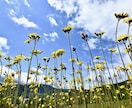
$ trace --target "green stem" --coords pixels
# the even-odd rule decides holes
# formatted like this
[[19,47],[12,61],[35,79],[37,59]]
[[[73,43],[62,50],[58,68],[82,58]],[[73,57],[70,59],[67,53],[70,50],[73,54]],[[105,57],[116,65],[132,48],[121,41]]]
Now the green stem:
[[[74,84],[74,88],[76,91],[76,87],[75,74],[74,63],[72,61],[72,69],[73,75],[72,73]],[[72,57],[72,51],[71,46],[70,37],[69,33],[67,33],[68,37],[68,40],[70,52],[71,59]]]

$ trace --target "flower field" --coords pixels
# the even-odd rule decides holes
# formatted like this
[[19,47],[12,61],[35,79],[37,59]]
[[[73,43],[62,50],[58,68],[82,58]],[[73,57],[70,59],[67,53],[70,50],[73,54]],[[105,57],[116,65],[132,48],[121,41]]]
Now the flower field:
[[[132,20],[127,13],[115,13],[115,17],[117,20],[117,25],[115,29],[115,40],[114,44],[118,47],[116,48],[110,48],[106,50],[110,53],[110,56],[106,55],[104,49],[103,45],[103,40],[102,38],[106,32],[102,31],[96,32],[93,34],[99,39],[100,47],[100,51],[102,54],[102,56],[97,55],[93,55],[93,51],[91,49],[88,41],[89,35],[83,32],[80,33],[81,38],[86,44],[88,48],[88,52],[90,55],[91,63],[84,65],[84,62],[79,59],[78,52],[77,48],[71,46],[72,41],[70,37],[73,36],[69,33],[75,28],[71,26],[67,26],[61,29],[68,38],[68,43],[70,57],[69,62],[71,65],[71,67],[67,67],[63,61],[63,55],[66,54],[65,49],[60,49],[53,51],[50,57],[44,57],[40,60],[38,56],[44,52],[38,49],[37,50],[37,45],[41,37],[36,33],[32,33],[28,35],[28,39],[23,42],[29,45],[30,48],[28,52],[29,52],[30,56],[26,56],[22,54],[20,54],[14,57],[8,56],[4,56],[2,52],[0,52],[0,80],[4,79],[0,84],[0,108],[132,108],[132,39],[131,35],[129,32],[132,24]],[[121,21],[128,25],[128,32],[118,36],[119,26]],[[22,64],[23,62],[28,64],[27,69],[27,76],[25,77],[26,81],[24,84],[21,82],[22,72]],[[115,67],[113,60],[113,55],[118,53],[122,65]],[[120,45],[124,45],[124,51],[129,58],[130,62],[129,64],[125,64],[123,56]],[[72,80],[66,76],[70,73],[66,71],[70,68],[72,70],[71,74]],[[36,68],[32,70],[32,64],[35,60]],[[53,67],[49,66],[49,62],[53,62]],[[5,66],[7,68],[7,72],[2,68]],[[84,76],[84,70],[88,74]],[[5,62],[8,64],[3,65],[3,62]],[[43,61],[43,64],[40,64],[40,61]],[[110,58],[110,62],[108,62],[108,58]],[[100,60],[101,57],[104,60]],[[11,71],[15,69],[15,71]]]

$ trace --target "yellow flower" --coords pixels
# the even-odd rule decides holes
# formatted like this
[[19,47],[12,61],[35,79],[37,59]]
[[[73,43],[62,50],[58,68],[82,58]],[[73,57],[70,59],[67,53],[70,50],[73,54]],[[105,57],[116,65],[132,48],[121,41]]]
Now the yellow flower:
[[121,92],[118,90],[116,90],[116,94],[119,94]]
[[45,81],[46,80],[49,79],[45,76],[43,77]]
[[81,61],[77,61],[77,65],[82,65],[84,63]]
[[81,70],[77,70],[79,69],[75,70],[76,73],[81,73]]
[[0,59],[2,56],[2,52],[0,52]]
[[132,50],[132,48],[131,47],[127,47],[126,49],[125,47],[125,52],[128,53],[130,53]]
[[25,57],[26,58],[23,60],[28,61],[32,58],[31,57],[27,57],[29,56]]
[[109,50],[111,53],[116,52],[116,49],[110,48],[109,49]]
[[38,93],[38,88],[35,88],[34,91],[34,93]]
[[132,22],[132,18],[128,17],[130,18],[125,19],[124,22],[130,25]]
[[87,66],[86,64],[85,69],[88,70],[89,68],[88,64]]
[[128,17],[130,16],[126,13],[122,12],[123,13],[115,13],[115,17],[120,20],[121,19]]
[[52,52],[51,58],[56,58],[56,52]]
[[40,38],[40,36],[38,34],[34,33],[30,33],[28,36],[29,38],[35,40],[39,40]]
[[122,85],[121,84],[120,89],[124,89],[125,87],[126,86]]
[[20,60],[24,60],[25,58],[25,56],[21,54],[19,56],[18,54],[15,58],[15,59]]
[[23,42],[25,43],[30,43],[32,41],[28,39]]
[[75,80],[77,83],[81,83],[81,79],[79,78],[75,78]]
[[62,27],[62,31],[66,32],[64,33],[69,33],[73,28],[73,26],[69,26],[71,25],[67,26],[63,28]]
[[115,69],[118,71],[122,71],[123,69],[123,67],[119,66]]
[[90,82],[92,80],[89,76],[88,81]]
[[8,56],[4,56],[4,59],[9,61],[12,60],[12,57]]
[[132,68],[132,64],[127,64],[127,67]]
[[99,63],[94,66],[96,67],[94,68],[99,69],[103,71],[105,68],[106,67],[101,64]]
[[65,50],[63,49],[58,49],[55,53],[56,56],[58,57],[64,54],[65,52]]
[[71,62],[75,62],[76,60],[76,58],[70,58],[69,61]]
[[47,59],[47,57],[42,57],[42,60],[46,61]]
[[117,75],[118,74],[114,73],[114,77],[117,77]]
[[83,40],[87,41],[88,39],[88,35],[83,32],[80,32],[80,36],[81,35]]
[[130,75],[129,77],[129,81],[130,79],[132,82],[132,75]]
[[107,84],[106,87],[107,89],[111,89],[111,86]]
[[122,34],[124,35],[120,35],[116,40],[116,42],[124,41],[128,39],[129,37],[129,35],[127,34]]
[[99,32],[95,32],[95,35],[101,38],[103,34],[107,33],[103,31]]
[[98,59],[100,58],[100,56],[96,56],[93,58]]
[[32,50],[32,52],[31,53],[35,55],[40,54],[43,52],[40,50]]

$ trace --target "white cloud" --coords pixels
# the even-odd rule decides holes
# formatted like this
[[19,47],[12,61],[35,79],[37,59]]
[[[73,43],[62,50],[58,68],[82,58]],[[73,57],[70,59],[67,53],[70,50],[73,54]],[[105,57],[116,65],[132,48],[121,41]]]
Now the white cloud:
[[53,26],[57,26],[58,25],[56,21],[53,17],[49,17],[50,24]]
[[12,16],[14,17],[11,17],[11,19],[13,22],[26,28],[38,28],[38,25],[31,21],[30,22],[28,18],[27,20],[27,18],[23,16],[18,18],[16,16]]
[[[123,1],[119,0],[92,0],[94,1],[88,0],[69,0],[71,1],[63,0],[58,0],[52,1],[54,0],[48,0],[48,3],[57,10],[59,10],[66,13],[68,17],[71,16],[73,16],[72,17],[71,21],[68,22],[69,24],[74,26],[77,28],[83,28],[83,29],[92,33],[93,33],[101,29],[105,30],[107,34],[104,38],[110,39],[114,40],[115,39],[114,32],[115,34],[116,19],[114,15],[114,13],[119,12],[126,12],[132,15],[131,6],[130,4],[132,4],[132,0],[127,0]],[[127,28],[126,24],[121,23],[119,29],[120,29],[119,34],[124,33],[126,33],[127,29]],[[74,17],[73,15],[74,13]]]
[[47,33],[43,33],[44,37],[43,37],[45,41],[48,41],[46,42],[50,41],[54,42],[58,37],[59,39],[58,33],[57,32],[53,32],[48,34]]
[[[90,38],[88,41],[89,45],[91,50],[96,49],[96,44],[97,46],[98,39],[94,38]],[[88,50],[88,45],[87,47],[86,43],[82,43],[82,46],[84,50]]]
[[57,9],[55,10],[60,10],[62,12],[66,12],[67,16],[68,17],[72,15],[73,13],[77,12],[77,8],[76,4],[75,4],[77,0],[70,0],[70,2],[67,0],[63,1],[65,0],[48,0],[49,5],[55,8]]
[[10,0],[5,0],[5,2],[9,4],[10,2]]
[[8,17],[9,15],[9,17],[13,22],[26,28],[38,28],[38,26],[39,25],[35,24],[35,22],[31,21],[27,18],[24,16],[19,17],[15,16],[18,14],[13,10],[15,9],[11,9],[9,12]]
[[15,16],[16,14],[16,12],[12,9],[11,9],[8,15],[11,16]]
[[7,39],[3,37],[0,37],[0,52],[2,49],[3,48],[7,50],[9,49],[9,46],[7,44]]
[[24,4],[28,7],[30,7],[30,5],[28,1],[29,0],[24,0]]

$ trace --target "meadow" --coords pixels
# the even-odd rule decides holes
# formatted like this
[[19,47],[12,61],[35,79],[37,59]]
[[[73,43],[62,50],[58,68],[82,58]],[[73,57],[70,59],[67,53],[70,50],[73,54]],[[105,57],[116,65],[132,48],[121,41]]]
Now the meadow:
[[[32,33],[28,35],[28,39],[23,42],[30,46],[30,51],[29,49],[30,56],[26,56],[22,54],[20,54],[14,57],[8,56],[4,56],[2,52],[0,52],[0,79],[4,78],[0,85],[0,108],[132,108],[132,49],[131,36],[129,32],[132,22],[132,20],[127,13],[115,13],[115,17],[117,20],[117,25],[115,31],[115,40],[114,44],[115,44],[117,48],[110,48],[106,50],[110,52],[110,58],[109,56],[111,62],[108,63],[107,57],[104,50],[103,45],[103,41],[102,36],[106,33],[103,31],[95,32],[94,35],[99,39],[100,43],[100,50],[102,53],[102,57],[98,55],[94,56],[92,51],[88,42],[89,35],[81,31],[80,35],[82,39],[86,44],[88,48],[88,53],[90,54],[91,62],[90,64],[84,65],[83,61],[79,60],[77,48],[71,46],[72,42],[70,38],[71,37],[70,32],[74,27],[69,25],[61,29],[68,38],[68,45],[70,53],[70,57],[69,62],[72,67],[67,67],[63,61],[63,55],[67,52],[63,49],[60,49],[53,51],[50,57],[42,57],[43,65],[41,65],[39,61],[40,61],[39,56],[43,51],[37,49],[37,44],[41,37],[36,33]],[[28,64],[27,71],[26,83],[22,85],[21,80],[22,68],[21,66],[22,62],[26,62]],[[121,21],[128,25],[128,32],[118,36],[119,26]],[[130,64],[125,64],[122,53],[119,46],[123,44],[125,48],[124,51],[128,56],[130,60]],[[115,53],[118,54],[122,65],[115,67],[113,63],[113,56]],[[68,79],[67,74],[67,69],[72,68],[72,74],[71,72],[72,79]],[[36,69],[32,69],[32,63],[35,58],[36,64]],[[4,68],[3,61],[5,61],[8,63],[4,66],[9,70],[4,72],[3,66]],[[83,71],[85,67],[86,73],[87,71],[87,76],[84,76]],[[42,82],[38,82],[38,76],[42,76],[41,79]],[[50,68],[49,64],[52,61],[54,65]],[[17,67],[15,71],[10,71],[13,67]],[[73,56],[73,52],[77,56],[75,57]],[[101,57],[104,60],[100,60]],[[87,85],[88,89],[85,89]]]

